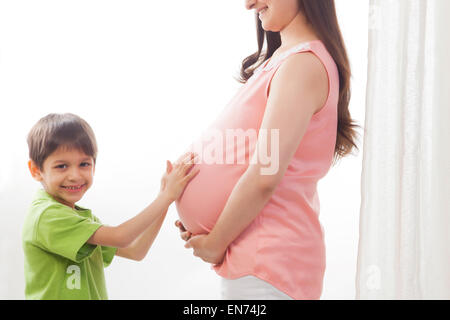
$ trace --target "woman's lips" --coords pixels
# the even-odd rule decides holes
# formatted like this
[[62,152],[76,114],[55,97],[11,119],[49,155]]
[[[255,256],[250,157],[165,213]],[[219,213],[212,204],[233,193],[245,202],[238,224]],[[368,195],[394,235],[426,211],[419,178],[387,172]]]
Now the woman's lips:
[[268,7],[267,7],[260,9],[258,12],[259,16],[261,16],[267,11]]

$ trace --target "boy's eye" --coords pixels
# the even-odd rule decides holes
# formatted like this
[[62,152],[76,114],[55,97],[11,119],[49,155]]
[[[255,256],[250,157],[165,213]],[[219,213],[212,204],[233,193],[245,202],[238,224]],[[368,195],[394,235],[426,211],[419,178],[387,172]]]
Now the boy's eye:
[[80,164],[82,165],[80,166],[85,167],[90,166],[90,163],[84,162]]
[[54,168],[63,169],[67,166],[64,164],[62,164],[57,166]]

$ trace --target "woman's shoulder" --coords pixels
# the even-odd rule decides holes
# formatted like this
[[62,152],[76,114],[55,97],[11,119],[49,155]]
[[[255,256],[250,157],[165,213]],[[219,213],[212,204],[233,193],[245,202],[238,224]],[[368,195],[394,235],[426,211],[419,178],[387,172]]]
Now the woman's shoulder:
[[305,51],[289,55],[280,65],[272,81],[272,88],[276,89],[286,86],[292,86],[296,88],[304,94],[307,94],[317,107],[316,111],[318,111],[324,104],[328,98],[329,84],[328,74],[325,66],[319,57],[314,53],[310,51]]
[[308,77],[312,80],[320,80],[327,79],[327,73],[326,68],[321,59],[317,55],[317,54],[311,51],[300,51],[292,54],[286,58],[284,62],[280,66],[280,71],[283,70],[289,75],[293,77]]

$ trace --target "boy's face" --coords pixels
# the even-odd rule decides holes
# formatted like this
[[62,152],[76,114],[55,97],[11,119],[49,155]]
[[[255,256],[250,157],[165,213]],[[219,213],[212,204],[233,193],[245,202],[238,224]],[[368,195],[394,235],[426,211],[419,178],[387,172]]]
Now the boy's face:
[[94,159],[90,156],[86,155],[83,151],[76,149],[70,149],[63,147],[59,147],[44,161],[42,172],[31,159],[29,162],[29,169],[34,179],[41,182],[46,191],[61,203],[74,208],[75,203],[79,201],[92,184],[95,168]]

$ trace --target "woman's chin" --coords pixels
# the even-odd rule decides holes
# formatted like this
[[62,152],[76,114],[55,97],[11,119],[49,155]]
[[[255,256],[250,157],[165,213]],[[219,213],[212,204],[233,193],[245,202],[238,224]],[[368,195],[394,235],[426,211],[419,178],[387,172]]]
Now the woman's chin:
[[271,30],[272,28],[271,24],[264,20],[261,20],[261,27],[262,27],[264,31],[273,31]]
[[280,32],[281,28],[273,24],[268,21],[261,21],[261,26],[264,31],[269,32]]

